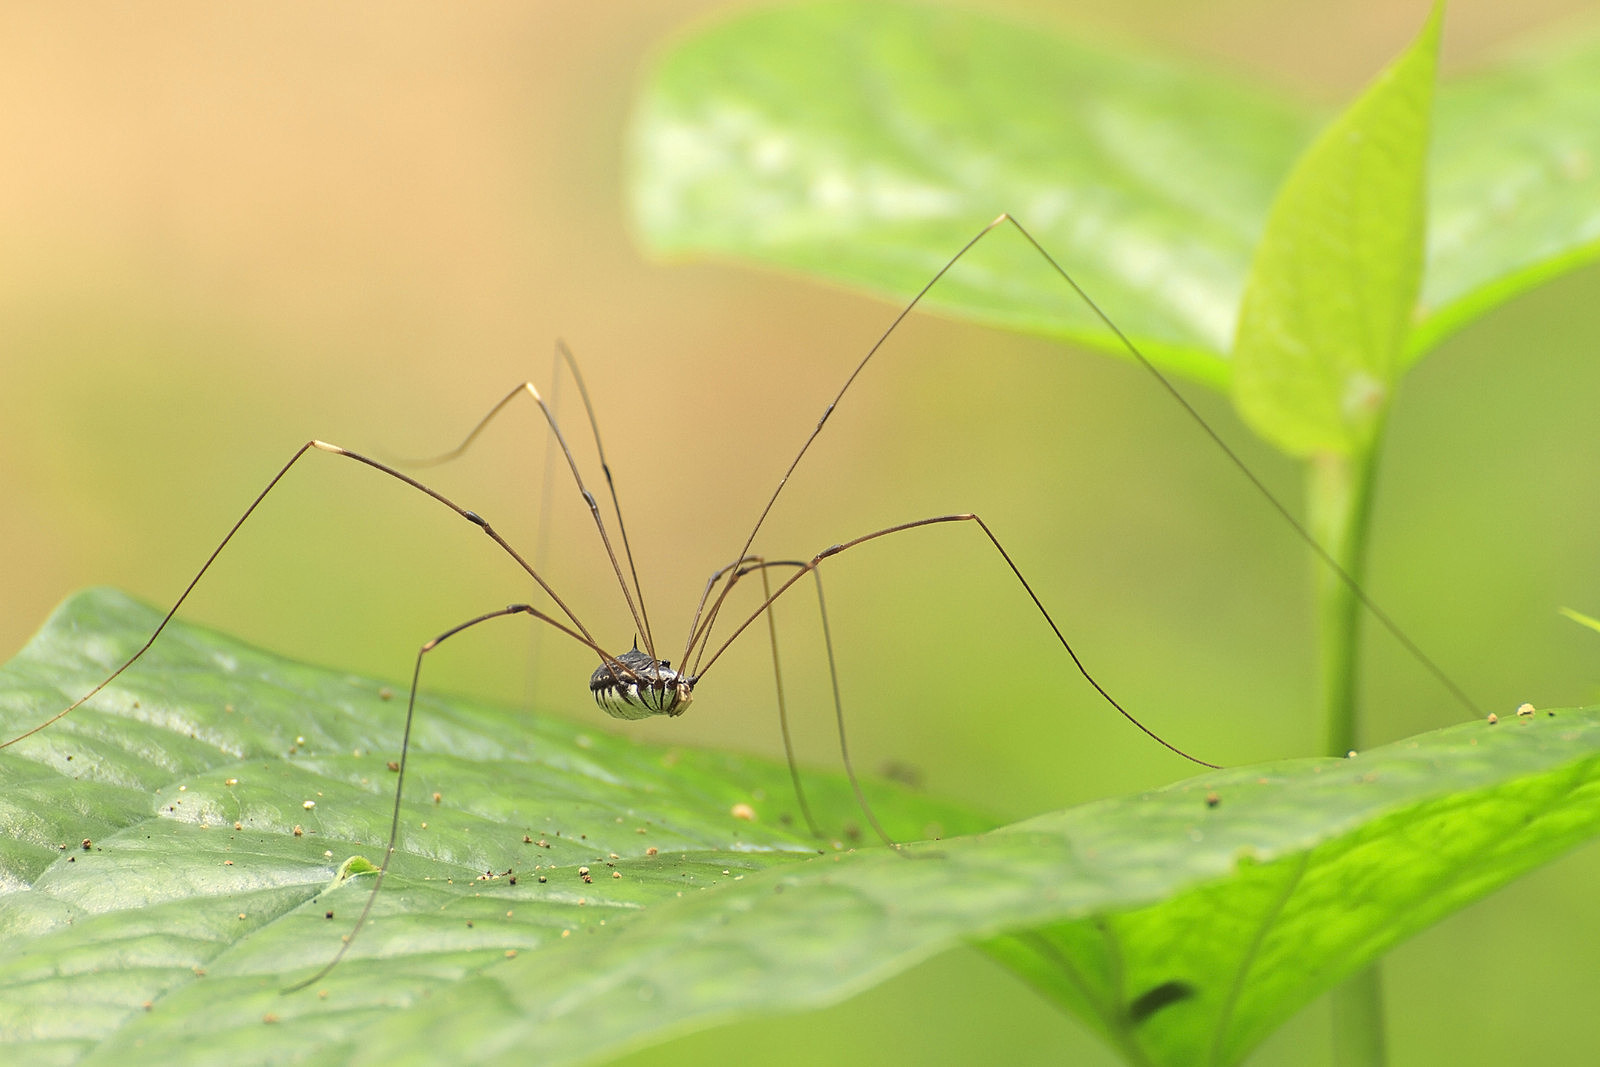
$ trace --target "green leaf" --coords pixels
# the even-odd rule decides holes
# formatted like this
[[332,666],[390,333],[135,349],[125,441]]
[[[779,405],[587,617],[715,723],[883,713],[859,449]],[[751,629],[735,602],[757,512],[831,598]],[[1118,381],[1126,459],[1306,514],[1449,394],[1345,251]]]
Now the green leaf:
[[[1274,192],[1320,122],[1311,108],[1235,81],[1114,44],[1067,41],[1049,29],[949,9],[830,1],[761,10],[705,29],[664,56],[638,99],[630,136],[630,201],[642,240],[661,254],[742,257],[815,275],[904,302],[985,223],[1002,211],[1016,215],[1162,368],[1226,389],[1239,302]],[[1587,33],[1438,90],[1426,277],[1404,362],[1409,365],[1449,333],[1535,284],[1597,258],[1600,243],[1600,39]],[[996,235],[934,290],[930,307],[993,325],[1077,341],[1123,355],[1121,345],[1014,235]]]
[[[350,856],[376,858],[387,829],[390,752],[400,711],[375,682],[285,662],[205,631],[178,624],[126,680],[54,726],[0,754],[5,851],[0,860],[0,1039],[27,1062],[435,1062],[446,1048],[454,1061],[589,1061],[721,1020],[828,1004],[963,940],[977,939],[1130,1056],[1149,1064],[1235,1063],[1297,1007],[1406,936],[1600,830],[1600,708],[1465,724],[1342,760],[1301,760],[1216,772],[1141,796],[1104,801],[981,834],[977,817],[883,786],[873,802],[894,827],[936,820],[963,835],[905,848],[818,853],[776,818],[790,804],[782,766],[713,753],[651,748],[548,720],[429,700],[418,725],[401,847],[374,916],[346,961],[316,988],[285,996],[277,990],[324,962],[365,897],[367,877],[332,886]],[[157,616],[115,593],[95,592],[71,600],[0,678],[0,727],[31,726],[139,644]],[[850,816],[848,791],[837,778],[808,779],[830,819]],[[741,800],[759,811],[753,824],[729,814]]]
[[1443,86],[1438,97],[1429,217],[1428,264],[1409,359],[1413,362],[1452,332],[1521,292],[1600,257],[1600,34],[1593,31],[1565,35],[1503,67]]
[[1429,129],[1441,13],[1437,8],[1415,43],[1321,134],[1291,172],[1270,213],[1242,303],[1234,352],[1233,400],[1255,431],[1288,453],[1304,456],[1321,451],[1345,456],[1365,452],[1380,427],[1399,374],[1421,277]]
[[[173,623],[144,659],[92,702],[0,754],[0,1038],[8,1062],[266,1063],[315,1056],[342,1063],[357,1033],[521,951],[543,951],[569,937],[583,945],[671,900],[829,849],[794,827],[794,793],[783,765],[719,753],[647,746],[568,723],[431,697],[419,701],[399,848],[369,925],[318,991],[279,995],[329,961],[365,901],[388,834],[404,696],[366,679],[285,661],[195,626]],[[115,592],[100,589],[69,600],[17,658],[0,670],[0,737],[14,737],[86,692],[144,641],[161,615]],[[866,783],[875,809],[891,832],[909,837],[981,829],[992,820],[891,786]],[[807,776],[808,796],[825,828],[861,820],[840,776]],[[755,810],[753,823],[732,815],[736,803]]]
[[[1406,936],[1600,830],[1600,708],[1454,727],[1344,760],[1300,760],[1215,773],[1156,792],[1046,815],[993,833],[908,848],[911,860],[881,851],[770,870],[719,892],[671,903],[671,923],[629,926],[610,941],[517,960],[434,998],[364,1046],[360,1062],[381,1063],[429,1035],[465,1046],[485,1060],[514,1050],[562,1060],[599,1039],[645,1032],[663,1008],[677,1019],[775,1003],[813,1006],[962,938],[988,937],[990,950],[1103,1033],[1132,1062],[1158,1064],[1236,1063],[1294,1009]],[[578,977],[592,964],[604,975],[590,984]]]
[[[1266,94],[1173,64],[1061,40],[1027,27],[953,10],[899,5],[830,2],[764,10],[712,28],[668,54],[639,103],[632,127],[632,206],[644,238],[660,252],[743,255],[866,288],[898,302],[910,298],[989,218],[1010,211],[1037,236],[1161,366],[1221,387],[1243,276],[1279,174],[1311,132],[1307,118]],[[1013,329],[1105,345],[1106,330],[1015,234],[988,240],[930,296],[931,306]]]

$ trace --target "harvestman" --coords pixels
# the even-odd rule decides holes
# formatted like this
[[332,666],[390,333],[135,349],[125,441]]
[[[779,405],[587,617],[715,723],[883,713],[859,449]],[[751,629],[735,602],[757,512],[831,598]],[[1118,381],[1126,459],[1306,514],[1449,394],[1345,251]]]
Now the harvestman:
[[[554,588],[488,521],[388,463],[317,439],[303,444],[263,488],[209,556],[146,641],[106,678],[68,707],[0,746],[5,748],[55,723],[98,694],[149,650],[220,554],[273,489],[309,451],[342,456],[398,479],[479,528],[537,584],[554,606],[548,611],[520,602],[466,620],[423,644],[415,660],[403,729],[390,831],[382,860],[362,911],[332,960],[315,974],[285,991],[300,989],[320,979],[339,963],[369,916],[397,845],[407,755],[422,664],[427,654],[450,637],[494,619],[527,614],[591,649],[601,659],[589,682],[592,696],[607,713],[622,720],[684,714],[696,687],[730,645],[764,615],[770,625],[772,604],[808,575],[814,576],[821,604],[820,567],[824,561],[865,543],[919,528],[948,524],[974,524],[1005,562],[1083,678],[1116,711],[1159,744],[1200,766],[1215,767],[1160,737],[1119,704],[1086,668],[1004,546],[983,519],[974,513],[936,515],[889,526],[828,547],[807,560],[768,560],[750,550],[784,487],[857,377],[925,296],[972,248],[995,230],[1008,225],[1019,234],[1190,417],[1368,611],[1465,706],[1473,703],[1378,607],[1150,361],[1028,231],[1009,215],[1000,215],[964,244],[900,311],[839,388],[777,484],[736,556],[709,577],[694,612],[676,669],[659,657],[594,412],[571,354],[562,351],[581,393],[624,550],[619,559],[594,494],[589,490],[550,406],[531,382],[524,382],[503,397],[453,451],[414,466],[447,461],[463,453],[492,419],[524,392],[539,406],[592,517],[636,628],[635,648],[619,654],[608,653]],[[760,604],[716,644],[711,631],[735,585],[751,574],[760,574],[763,586]],[[864,815],[883,842],[895,846],[867,804],[850,761],[825,606],[822,617],[843,765]],[[780,682],[780,723],[798,802],[813,833],[819,833],[805,801],[790,744]],[[793,571],[773,588],[767,572],[775,568]]]

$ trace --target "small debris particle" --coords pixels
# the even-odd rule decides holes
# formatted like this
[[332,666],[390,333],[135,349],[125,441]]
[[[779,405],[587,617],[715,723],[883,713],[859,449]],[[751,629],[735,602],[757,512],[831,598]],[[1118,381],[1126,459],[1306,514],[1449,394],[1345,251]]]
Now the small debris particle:
[[510,875],[508,879],[509,884],[513,885],[517,884],[517,875]]
[[511,959],[516,957],[517,953],[516,949],[509,949],[505,951],[505,958]]
[[593,880],[592,876],[586,873],[581,876],[582,881],[586,884],[592,884]]
[[442,799],[442,794],[436,790],[432,795],[433,802],[436,804],[440,803]]
[[586,866],[581,866],[577,869],[580,876],[587,875],[590,873],[590,869]]
[[393,696],[393,691],[388,687],[381,687],[378,692],[379,698],[385,701],[391,700]]
[[92,840],[88,838],[82,839],[81,846],[82,850],[89,851],[92,846]]
[[236,786],[239,781],[237,778],[230,778],[226,779],[224,784],[227,786]]
[[391,760],[387,762],[386,766],[388,771],[393,772],[398,772],[399,768],[399,762]]
[[325,919],[332,920],[335,914],[331,909],[325,912]]
[[620,859],[619,853],[614,852],[610,852],[608,855],[610,860],[615,860]]
[[531,844],[533,840],[530,835],[524,835],[522,841],[526,844]]
[[646,856],[654,856],[658,854],[659,850],[654,846],[651,846],[646,849]]
[[1205,801],[1208,807],[1215,808],[1220,804],[1220,795],[1213,791],[1206,794]]
[[542,884],[547,882],[547,877],[544,875],[538,875],[537,878],[538,882]]
[[537,842],[537,846],[548,849],[552,847],[546,839],[541,839]]
[[730,812],[733,817],[739,819],[752,822],[756,820],[756,814],[754,808],[748,804],[740,802],[732,806]]
[[243,827],[241,821],[234,821],[233,828],[237,831],[242,831]]
[[1498,720],[1497,714],[1489,713],[1487,717],[1487,722],[1491,725],[1497,724]]
[[325,850],[323,854],[325,858],[332,858],[333,854],[331,850]]
[[1536,710],[1532,704],[1528,703],[1523,703],[1518,707],[1516,712],[1519,717],[1530,717],[1534,715]]
[[262,1019],[263,1023],[270,1024],[276,1024],[279,1020],[279,1015],[270,1012],[263,1015]]
[[294,837],[300,837],[304,835],[304,831],[302,825],[296,824],[293,828],[292,832]]

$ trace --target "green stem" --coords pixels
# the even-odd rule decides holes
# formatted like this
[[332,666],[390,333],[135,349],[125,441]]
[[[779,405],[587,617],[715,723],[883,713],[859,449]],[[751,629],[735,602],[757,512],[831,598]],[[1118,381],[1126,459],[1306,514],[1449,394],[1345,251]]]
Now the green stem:
[[[1361,604],[1344,578],[1324,567],[1317,578],[1323,699],[1328,755],[1342,757],[1360,748],[1363,739],[1358,714]],[[1376,436],[1368,449],[1356,456],[1320,455],[1312,458],[1309,513],[1312,533],[1355,583],[1363,583],[1373,484],[1378,450]],[[1386,1062],[1381,973],[1376,963],[1348,979],[1332,993],[1334,1063],[1341,1067],[1382,1067]]]
[[[1360,602],[1347,582],[1330,568],[1320,568],[1317,579],[1324,721],[1327,729],[1325,753],[1340,758],[1359,748],[1362,739],[1358,718],[1360,628],[1363,615]],[[1321,453],[1311,460],[1309,527],[1318,541],[1357,585],[1364,584],[1365,555],[1376,452],[1376,447],[1357,457]]]

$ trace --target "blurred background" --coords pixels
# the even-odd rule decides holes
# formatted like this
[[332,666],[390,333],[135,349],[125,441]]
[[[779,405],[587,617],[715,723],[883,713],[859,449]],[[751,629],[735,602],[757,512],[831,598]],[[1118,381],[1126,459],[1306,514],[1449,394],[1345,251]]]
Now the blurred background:
[[[655,52],[739,4],[661,0],[600,5],[357,6],[5,8],[0,23],[0,654],[10,657],[71,590],[104,582],[167,605],[265,481],[309,437],[402,457],[445,450],[522,378],[547,382],[556,337],[578,352],[597,403],[658,634],[677,642],[707,573],[733,556],[791,454],[894,309],[808,282],[726,264],[659,265],[636,249],[623,208],[623,140],[630,100]],[[891,522],[964,509],[989,518],[1102,682],[1152,727],[1202,757],[1227,764],[1314,753],[1320,746],[1308,561],[1304,550],[1137,369],[1118,361],[933,319],[916,319],[895,354],[840,410],[762,536],[765,551],[796,558]],[[1557,617],[1561,604],[1600,615],[1600,360],[1600,272],[1590,268],[1507,305],[1423,363],[1401,392],[1379,485],[1371,591],[1485,707],[1589,703],[1600,691],[1600,638]],[[1010,819],[1186,776],[1189,768],[1116,719],[1078,681],[1003,568],[969,531],[946,529],[861,549],[830,566],[828,595],[860,765],[914,767],[927,787]],[[513,568],[465,523],[356,465],[315,454],[275,495],[197,592],[186,615],[285,654],[395,680],[420,642],[464,617],[531,595]],[[1591,848],[1517,884],[1397,950],[1387,969],[1395,1062],[1580,1062],[1600,1037],[1591,1019],[1600,924],[1590,903],[1600,853]],[[765,1061],[1113,1061],[1092,1039],[975,951],[943,956],[838,1009],[694,1036],[637,1057],[648,1063],[761,1053]],[[1220,67],[1331,108],[1349,97],[1412,37],[1426,4],[1014,0],[988,8]],[[455,642],[430,665],[429,684],[603,725],[583,686],[593,660],[511,624]],[[544,437],[530,405],[505,417],[469,457],[428,479],[525,546],[536,542]],[[680,722],[615,726],[651,738],[779,754],[765,646],[736,644]],[[620,651],[633,630],[571,484],[558,481],[546,569],[585,621]],[[1487,65],[1515,40],[1600,18],[1593,2],[1459,0],[1448,13],[1445,72]],[[1383,641],[1372,639],[1368,732],[1383,741],[1462,717],[1430,680]],[[814,606],[799,596],[780,615],[803,759],[836,766]],[[1223,402],[1188,390],[1279,493],[1298,501],[1299,472],[1248,436]],[[1327,1013],[1319,1003],[1273,1039],[1256,1063],[1316,1063],[1326,1053]]]

